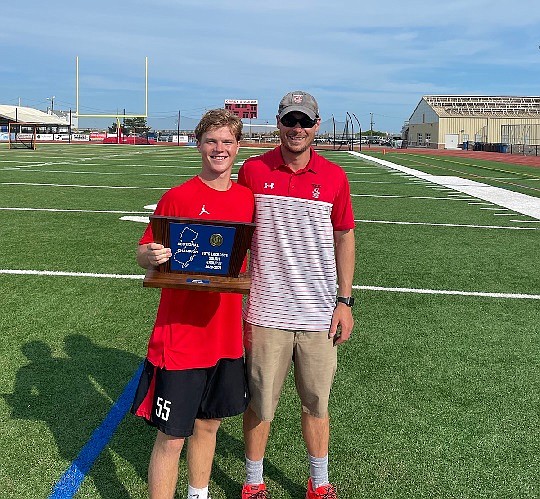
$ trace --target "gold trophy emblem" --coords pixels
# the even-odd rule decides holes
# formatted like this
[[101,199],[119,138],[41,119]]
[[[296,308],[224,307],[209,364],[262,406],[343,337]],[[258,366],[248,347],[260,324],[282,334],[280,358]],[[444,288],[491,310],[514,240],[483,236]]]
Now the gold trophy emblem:
[[210,238],[210,244],[215,247],[220,246],[223,244],[223,237],[221,234],[215,233],[217,234],[213,234]]

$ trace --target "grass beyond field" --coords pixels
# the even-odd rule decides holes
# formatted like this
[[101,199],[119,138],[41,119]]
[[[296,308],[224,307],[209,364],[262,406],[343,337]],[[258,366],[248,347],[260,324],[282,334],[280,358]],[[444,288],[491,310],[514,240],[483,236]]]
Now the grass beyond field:
[[[330,475],[342,499],[435,498],[531,498],[539,496],[540,438],[540,329],[539,221],[342,152],[320,153],[343,166],[350,179],[355,212],[357,245],[355,328],[352,340],[339,348],[339,366],[331,401]],[[175,147],[50,145],[32,151],[0,150],[0,219],[3,237],[0,265],[1,323],[0,355],[2,359],[0,410],[0,498],[45,499],[106,418],[143,359],[158,300],[158,290],[142,287],[142,270],[135,264],[135,249],[145,224],[121,218],[148,216],[149,209],[167,189],[196,174],[200,160],[196,149]],[[155,430],[128,414],[83,480],[75,498],[129,499],[147,497],[146,472]],[[267,482],[274,499],[303,499],[309,469],[299,425],[299,403],[289,377],[273,425],[265,466]],[[429,174],[458,176],[539,198],[540,170],[531,167],[463,158],[388,154],[383,158]],[[214,499],[238,499],[244,475],[241,417],[225,420],[220,430],[210,490]],[[186,467],[182,456],[177,497],[186,496]],[[247,156],[261,153],[260,149],[241,149],[237,167]]]

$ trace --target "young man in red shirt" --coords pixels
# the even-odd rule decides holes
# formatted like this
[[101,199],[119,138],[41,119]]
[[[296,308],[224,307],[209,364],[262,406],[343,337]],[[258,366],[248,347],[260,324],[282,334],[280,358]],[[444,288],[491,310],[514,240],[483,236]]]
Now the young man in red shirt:
[[302,406],[301,420],[303,436],[309,456],[310,470],[306,499],[333,499],[337,497],[336,489],[328,480],[329,422],[328,401],[337,363],[337,345],[347,340],[353,329],[352,304],[352,284],[355,258],[354,221],[348,180],[342,168],[317,154],[311,147],[320,125],[319,109],[316,100],[307,92],[297,91],[286,94],[279,104],[277,121],[281,142],[280,146],[260,156],[248,159],[240,169],[238,181],[252,190],[255,196],[256,213],[255,218],[256,227],[250,254],[252,278],[249,298],[244,313],[245,325],[244,342],[251,401],[244,415],[244,431],[247,475],[241,499],[262,499],[270,497],[263,480],[263,460],[272,421],[284,381],[293,361],[296,385]]
[[[188,454],[188,499],[209,499],[208,487],[216,443],[216,435],[222,418],[243,413],[248,403],[248,390],[245,378],[242,337],[242,295],[236,294],[163,288],[154,327],[149,342],[145,365],[131,411],[159,429],[150,459],[148,483],[150,499],[172,499],[176,489],[179,459],[185,439],[189,437]],[[231,181],[231,170],[238,152],[242,129],[242,121],[229,111],[218,109],[207,112],[202,118],[195,131],[198,149],[201,155],[202,167],[198,175],[165,193],[158,203],[154,214],[189,218],[243,222],[252,222],[254,206],[253,195],[250,190]],[[136,262],[144,268],[160,265],[172,257],[172,250],[154,242],[151,226],[149,224],[139,243]]]

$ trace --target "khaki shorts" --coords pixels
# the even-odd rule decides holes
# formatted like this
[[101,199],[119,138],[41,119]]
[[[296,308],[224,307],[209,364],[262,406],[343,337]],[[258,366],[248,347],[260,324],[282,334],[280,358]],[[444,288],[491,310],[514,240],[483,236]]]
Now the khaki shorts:
[[302,404],[302,410],[315,417],[322,418],[327,417],[330,391],[337,367],[337,348],[328,337],[328,332],[311,332],[274,329],[244,323],[244,343],[248,381],[251,397],[250,407],[262,421],[272,421],[283,385],[293,361],[296,388]]

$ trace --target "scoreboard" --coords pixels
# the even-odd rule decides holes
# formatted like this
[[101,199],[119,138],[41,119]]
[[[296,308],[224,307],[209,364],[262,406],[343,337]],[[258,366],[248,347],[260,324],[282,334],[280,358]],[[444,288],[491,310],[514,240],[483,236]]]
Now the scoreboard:
[[248,100],[230,99],[226,99],[224,107],[232,112],[239,117],[242,118],[256,119],[258,116],[258,100]]

